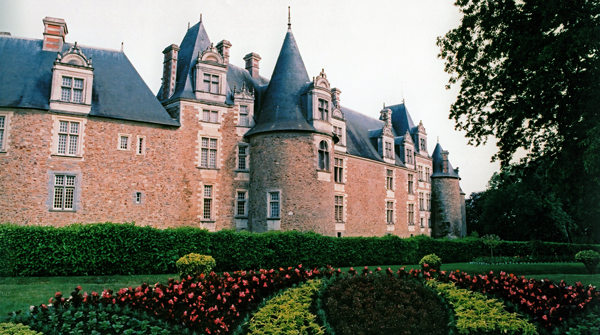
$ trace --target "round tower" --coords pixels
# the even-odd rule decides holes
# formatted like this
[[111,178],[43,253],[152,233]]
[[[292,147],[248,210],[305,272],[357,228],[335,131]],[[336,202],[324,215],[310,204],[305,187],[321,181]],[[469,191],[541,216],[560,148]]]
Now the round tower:
[[250,144],[249,229],[254,232],[261,232],[271,230],[282,230],[314,231],[326,235],[334,235],[334,189],[330,181],[333,151],[333,136],[331,131],[325,132],[316,128],[309,122],[306,92],[310,85],[310,81],[295,40],[289,27],[270,81],[262,99],[256,124],[246,135]]
[[461,189],[459,184],[460,178],[458,172],[458,168],[454,169],[448,159],[449,152],[442,149],[441,145],[438,142],[432,155],[433,163],[433,172],[431,176],[432,186],[432,236],[437,237],[461,237],[465,235],[466,231],[466,227],[464,214],[464,194]]

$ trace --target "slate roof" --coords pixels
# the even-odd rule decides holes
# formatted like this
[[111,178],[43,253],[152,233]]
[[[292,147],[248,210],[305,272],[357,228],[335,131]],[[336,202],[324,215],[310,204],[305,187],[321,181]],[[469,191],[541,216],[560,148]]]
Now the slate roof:
[[431,178],[456,178],[461,179],[458,173],[453,167],[448,159],[448,173],[443,173],[443,162],[441,152],[444,150],[438,142],[432,155],[433,163],[433,169],[432,173]]
[[[212,44],[203,24],[201,21],[188,29],[179,47],[177,69],[176,85],[173,95],[166,100],[179,98],[188,99],[196,99],[193,87],[193,72],[198,55],[205,51]],[[260,86],[268,84],[268,80],[265,77],[253,78],[246,70],[229,63],[227,73],[226,104],[233,105],[233,88],[241,89],[243,83],[251,92],[253,88],[256,92]],[[162,86],[158,92],[159,97],[162,90]]]
[[392,125],[396,133],[400,136],[404,136],[408,130],[411,135],[413,134],[416,129],[416,127],[404,103],[385,107],[392,110]]
[[302,107],[302,96],[307,89],[310,80],[291,29],[288,29],[270,81],[262,99],[256,124],[245,136],[251,136],[258,133],[287,130],[288,131],[301,131],[316,132],[316,130],[312,125],[308,123],[306,112]]
[[[174,126],[179,126],[179,122],[171,118],[139,75],[123,52],[89,47],[79,46],[86,57],[92,58],[94,78],[92,92],[92,100],[90,116],[95,116],[150,123]],[[52,77],[52,70],[57,54],[56,52],[42,50],[42,40],[21,38],[3,35],[0,39],[0,63],[2,67],[0,74],[0,107],[31,108],[49,110],[49,105]],[[69,49],[72,44],[64,43],[61,53]]]

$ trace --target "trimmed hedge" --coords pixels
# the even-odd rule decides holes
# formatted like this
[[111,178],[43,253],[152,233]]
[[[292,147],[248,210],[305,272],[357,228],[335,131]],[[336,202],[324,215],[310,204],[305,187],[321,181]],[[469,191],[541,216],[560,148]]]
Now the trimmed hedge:
[[[100,223],[96,224],[75,224],[59,228],[48,226],[21,226],[10,224],[0,224],[0,276],[46,276],[160,274],[177,272],[175,262],[189,252],[212,256],[217,262],[214,272],[295,266],[301,264],[309,267],[336,266],[417,264],[423,256],[434,253],[446,263],[468,262],[477,257],[488,254],[489,250],[480,239],[468,238],[452,240],[438,239],[422,236],[404,239],[395,236],[375,237],[349,237],[339,238],[299,232],[241,233],[225,230],[212,233],[202,229],[190,227],[164,229],[136,226],[131,223],[122,224]],[[535,243],[502,241],[494,250],[497,255],[510,256],[534,254],[545,255],[573,256],[581,250],[600,250],[600,245],[582,245],[558,243]]]

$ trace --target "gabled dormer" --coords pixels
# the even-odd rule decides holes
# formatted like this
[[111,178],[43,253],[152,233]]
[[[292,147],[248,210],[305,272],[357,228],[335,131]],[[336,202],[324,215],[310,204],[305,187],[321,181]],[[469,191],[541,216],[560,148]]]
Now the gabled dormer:
[[378,140],[378,151],[381,156],[386,163],[395,164],[395,157],[394,134],[392,128],[392,112],[389,108],[385,108],[380,111],[380,120],[384,122],[381,134]]
[[335,148],[336,151],[347,152],[346,145],[347,138],[346,125],[346,119],[340,105],[340,97],[341,91],[337,88],[332,88],[331,91],[332,106],[331,107],[331,121],[333,129]]
[[317,77],[314,77],[307,91],[307,112],[309,121],[317,130],[329,133],[332,133],[331,110],[332,102],[330,84],[323,69]]
[[245,128],[245,130],[242,130],[240,135],[243,135],[248,130],[255,125],[254,114],[254,106],[255,96],[254,92],[249,90],[245,83],[244,83],[240,89],[234,87],[233,90],[234,98],[234,102],[238,110],[238,118],[237,127]]
[[416,127],[414,136],[415,142],[415,151],[419,153],[420,155],[424,156],[429,157],[429,155],[427,149],[427,134],[424,126],[423,125],[422,121],[420,121],[419,125]]
[[86,115],[90,113],[92,100],[93,74],[92,59],[87,57],[76,43],[63,53],[58,53],[53,68],[52,82],[50,100],[50,109],[82,114]]
[[226,98],[226,83],[227,65],[224,61],[223,57],[212,44],[202,52],[198,54],[194,71],[194,92],[197,100],[206,100],[215,102],[224,103]]
[[405,165],[411,165],[414,169],[415,159],[414,155],[415,151],[415,145],[412,139],[411,133],[407,130],[404,136],[401,138],[399,147],[401,152],[400,155],[401,159]]

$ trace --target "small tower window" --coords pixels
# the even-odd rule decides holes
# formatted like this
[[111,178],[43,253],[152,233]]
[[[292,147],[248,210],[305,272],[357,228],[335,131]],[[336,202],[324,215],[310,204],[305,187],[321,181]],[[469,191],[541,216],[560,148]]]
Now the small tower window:
[[268,217],[271,218],[279,218],[280,216],[280,194],[277,190],[276,192],[269,192],[269,213]]
[[319,105],[318,107],[319,113],[319,117],[321,120],[328,121],[329,119],[329,112],[328,103],[327,101],[323,99],[319,99],[318,101]]
[[328,146],[327,142],[324,140],[320,142],[319,147],[318,153],[319,159],[319,169],[321,170],[328,171],[329,169],[329,155]]

